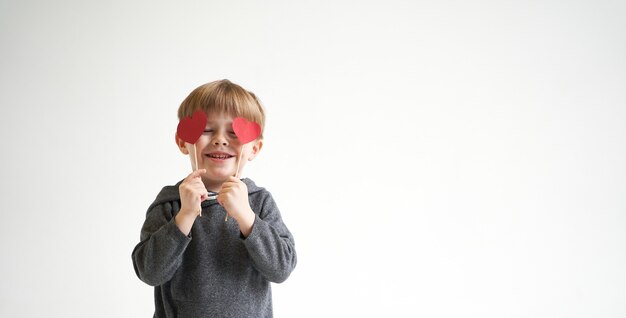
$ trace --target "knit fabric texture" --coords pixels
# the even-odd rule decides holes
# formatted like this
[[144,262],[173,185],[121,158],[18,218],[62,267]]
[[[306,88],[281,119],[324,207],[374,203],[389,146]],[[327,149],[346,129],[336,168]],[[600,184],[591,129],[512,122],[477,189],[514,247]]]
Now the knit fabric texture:
[[132,258],[136,274],[144,282],[154,287],[155,305],[155,317],[194,317],[272,317],[272,302],[270,282],[279,283],[286,280],[296,265],[297,259],[293,237],[283,222],[277,206],[271,194],[263,188],[256,186],[252,179],[241,179],[247,186],[250,205],[256,216],[251,233],[247,238],[243,237],[235,220],[230,218],[225,222],[226,211],[214,200],[202,201],[202,215],[196,219],[189,235],[184,235],[176,226],[174,218],[180,209],[179,184],[164,187],[149,208],[141,232],[140,241],[132,252]]

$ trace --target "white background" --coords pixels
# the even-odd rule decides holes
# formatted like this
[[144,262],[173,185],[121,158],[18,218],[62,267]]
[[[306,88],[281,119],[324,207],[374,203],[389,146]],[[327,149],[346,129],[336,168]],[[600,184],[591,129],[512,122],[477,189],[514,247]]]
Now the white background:
[[622,1],[181,1],[1,1],[0,6],[0,130],[1,134],[0,313],[2,317],[152,317],[153,289],[136,278],[130,257],[148,207],[162,186],[180,181],[190,171],[189,160],[178,152],[173,140],[178,104],[198,85],[226,77],[259,95],[267,110],[266,141],[261,155],[246,167],[245,174],[272,192],[296,241],[299,264],[284,284],[273,285],[275,317],[626,317],[626,3]]

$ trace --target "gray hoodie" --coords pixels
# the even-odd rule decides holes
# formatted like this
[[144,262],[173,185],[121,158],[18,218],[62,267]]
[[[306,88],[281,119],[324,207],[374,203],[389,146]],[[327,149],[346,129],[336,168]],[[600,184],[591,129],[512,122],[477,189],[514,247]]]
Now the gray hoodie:
[[175,224],[174,219],[180,208],[179,184],[164,187],[149,208],[141,232],[140,241],[132,252],[132,258],[136,274],[144,282],[155,287],[155,317],[272,317],[272,303],[270,282],[279,283],[285,281],[296,265],[296,254],[293,237],[283,222],[275,202],[268,191],[255,185],[251,179],[242,179],[247,186],[250,205],[256,216],[251,234],[246,239],[241,235],[237,222],[230,218],[225,222],[226,211],[214,200],[202,201],[202,216],[197,218],[189,235],[184,235]]

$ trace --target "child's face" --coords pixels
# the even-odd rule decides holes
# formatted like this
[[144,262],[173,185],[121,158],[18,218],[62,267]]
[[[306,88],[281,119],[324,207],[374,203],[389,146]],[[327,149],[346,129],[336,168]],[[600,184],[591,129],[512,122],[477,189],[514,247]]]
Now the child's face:
[[[198,169],[206,169],[207,173],[203,175],[203,180],[207,189],[216,192],[220,189],[223,182],[230,176],[234,176],[237,169],[237,163],[239,155],[241,154],[239,165],[239,176],[247,161],[253,160],[260,150],[262,146],[262,140],[257,140],[246,144],[242,153],[242,145],[233,131],[232,127],[233,117],[227,114],[211,113],[207,115],[207,124],[203,133],[196,143]],[[193,145],[177,139],[177,143],[181,151],[185,154],[189,154],[192,164],[192,168],[195,165]]]

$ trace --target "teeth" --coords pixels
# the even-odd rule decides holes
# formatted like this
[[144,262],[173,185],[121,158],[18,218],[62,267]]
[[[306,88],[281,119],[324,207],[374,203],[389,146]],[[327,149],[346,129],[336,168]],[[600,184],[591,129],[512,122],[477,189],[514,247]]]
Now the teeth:
[[223,159],[227,159],[231,157],[230,155],[216,154],[210,154],[208,155],[210,158]]

